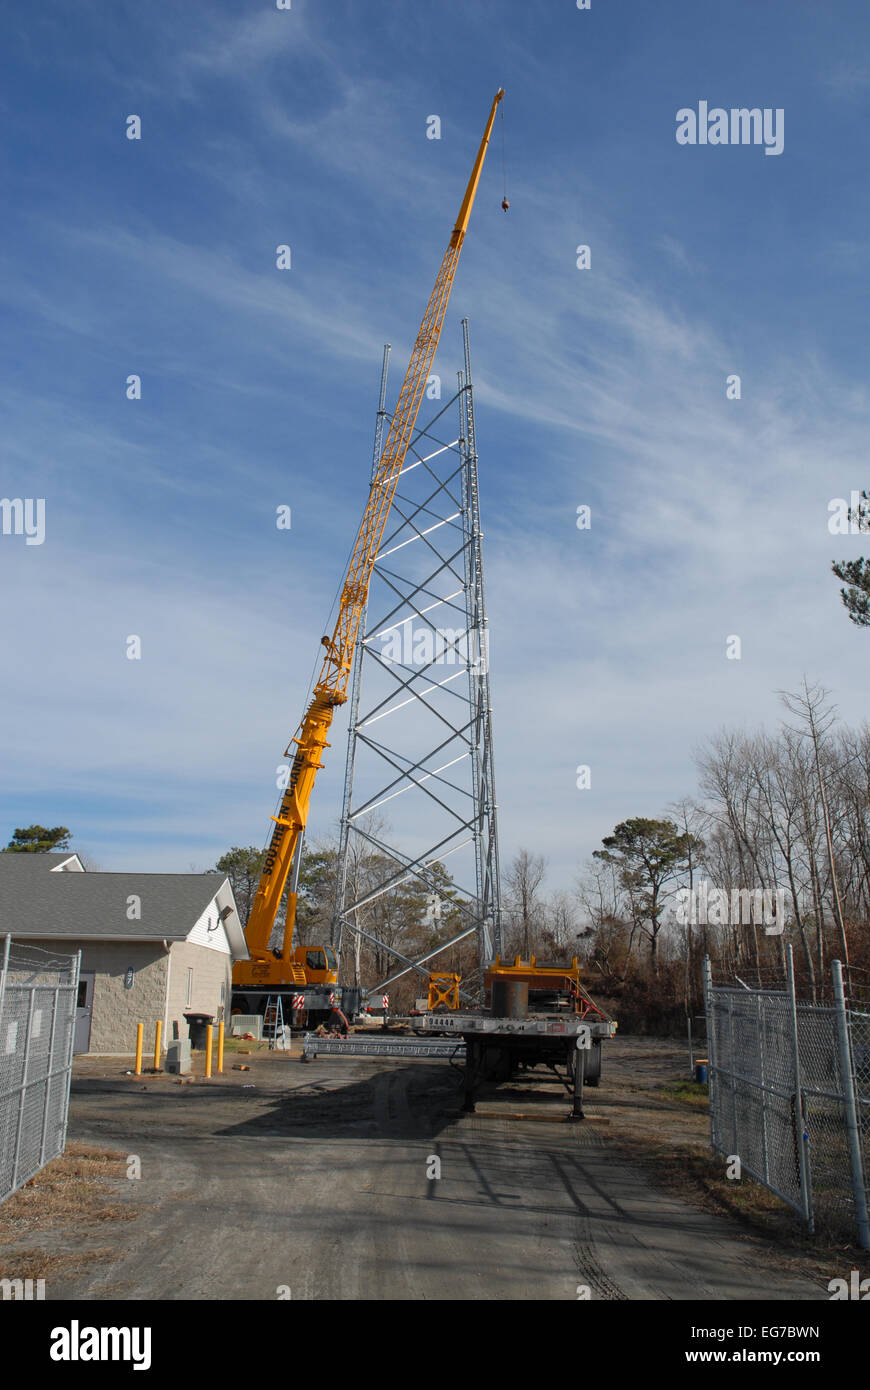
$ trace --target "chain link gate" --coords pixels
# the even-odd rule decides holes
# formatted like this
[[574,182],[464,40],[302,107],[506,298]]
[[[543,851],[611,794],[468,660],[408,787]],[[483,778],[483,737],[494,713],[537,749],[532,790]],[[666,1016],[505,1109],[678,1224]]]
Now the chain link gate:
[[740,1160],[741,1168],[795,1209],[813,1232],[817,1218],[830,1231],[852,1230],[862,1248],[870,1249],[867,1178],[870,1173],[870,1015],[846,1009],[839,962],[833,962],[835,1005],[797,1003],[792,957],[789,947],[787,984],[782,990],[713,985],[709,958],[705,964],[705,998],[708,1032],[711,1138],[712,1150]]
[[32,946],[0,938],[0,1203],[35,1175],[45,1164],[62,1153],[65,1145],[79,974],[80,956],[57,956]]

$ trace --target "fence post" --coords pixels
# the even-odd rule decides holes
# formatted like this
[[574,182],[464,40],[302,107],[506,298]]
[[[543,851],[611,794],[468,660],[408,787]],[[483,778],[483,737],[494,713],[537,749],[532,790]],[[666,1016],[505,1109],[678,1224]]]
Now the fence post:
[[728,1053],[730,1061],[729,1072],[729,1082],[731,1101],[731,1142],[728,1146],[733,1153],[740,1154],[742,1146],[741,1142],[740,1127],[738,1121],[738,1085],[735,1075],[735,1035],[734,1022],[733,991],[727,991],[728,1008]]
[[24,1112],[27,1096],[30,1065],[30,1045],[35,1005],[35,988],[30,988],[27,1021],[24,1040],[22,1075],[22,1083],[19,1089],[19,1099],[12,1173],[12,1187],[14,1191],[17,1186],[24,1125]]
[[75,1035],[78,989],[80,978],[82,953],[80,949],[73,958],[74,966],[69,993],[71,1004],[71,1011],[69,1019],[69,1037],[66,1060],[66,1103],[64,1107],[63,1122],[59,1141],[61,1154],[65,1151],[68,1126],[69,1100],[73,1061],[75,1054]]
[[832,968],[843,1096],[846,1116],[851,1173],[859,1243],[862,1249],[870,1251],[870,1225],[868,1221],[865,1180],[855,1092],[855,1079],[852,1060],[843,983],[842,966],[840,960],[833,960]]
[[794,1053],[794,1084],[795,1092],[794,1103],[795,1107],[794,1118],[795,1123],[802,1202],[809,1233],[814,1235],[814,1218],[811,1185],[809,1171],[808,1137],[804,1139],[803,1097],[801,1083],[801,1072],[799,1046],[799,1036],[793,952],[790,942],[786,947],[788,995],[791,1015]]
[[[60,989],[58,984],[52,995],[52,1008],[48,1055],[48,1061],[42,1122],[42,1132],[40,1150],[40,1167],[44,1166],[46,1162],[46,1146],[50,1105],[54,1080],[54,1071],[53,1062]],[[58,971],[59,978],[62,972]]]
[[765,1042],[766,1011],[764,998],[759,991],[756,995],[757,1007],[757,1018],[762,1127],[761,1128],[762,1154],[762,1171],[764,1184],[770,1186],[768,1143],[767,1087],[767,1053]]
[[2,1019],[3,1005],[11,946],[11,936],[7,934],[4,938],[4,942],[2,966],[0,966],[0,1019]]
[[711,1148],[716,1152],[716,1128],[714,1120],[718,1098],[718,1080],[716,1072],[715,1018],[712,997],[712,971],[710,958],[708,954],[704,957],[703,970],[704,992],[706,1023],[708,1063],[708,1095],[710,1122]]

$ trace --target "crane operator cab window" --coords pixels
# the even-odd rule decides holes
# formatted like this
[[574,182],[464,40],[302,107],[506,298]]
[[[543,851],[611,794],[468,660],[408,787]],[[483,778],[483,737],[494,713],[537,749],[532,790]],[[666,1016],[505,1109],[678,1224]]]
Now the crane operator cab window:
[[331,947],[309,949],[306,954],[306,968],[311,971],[335,971],[337,967],[335,954]]

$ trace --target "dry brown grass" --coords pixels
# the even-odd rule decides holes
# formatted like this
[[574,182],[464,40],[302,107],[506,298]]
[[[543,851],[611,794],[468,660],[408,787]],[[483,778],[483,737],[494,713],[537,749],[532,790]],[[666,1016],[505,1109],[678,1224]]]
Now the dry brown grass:
[[0,1206],[0,1277],[49,1280],[78,1274],[93,1263],[112,1259],[117,1249],[91,1244],[100,1225],[133,1220],[142,1209],[117,1201],[117,1183],[126,1179],[127,1155],[79,1143],[70,1143],[62,1156],[49,1163],[44,1169]]
[[126,1155],[99,1149],[83,1144],[70,1143],[62,1156],[54,1160],[0,1207],[0,1246],[20,1232],[53,1229],[61,1222],[88,1223],[131,1219],[135,1214],[130,1208],[111,1199],[114,1193],[106,1180],[126,1178]]
[[25,1280],[45,1279],[47,1283],[56,1278],[66,1279],[84,1272],[94,1263],[109,1261],[117,1257],[117,1248],[109,1247],[76,1252],[68,1251],[53,1254],[38,1248],[22,1248],[6,1253],[0,1245],[0,1276]]

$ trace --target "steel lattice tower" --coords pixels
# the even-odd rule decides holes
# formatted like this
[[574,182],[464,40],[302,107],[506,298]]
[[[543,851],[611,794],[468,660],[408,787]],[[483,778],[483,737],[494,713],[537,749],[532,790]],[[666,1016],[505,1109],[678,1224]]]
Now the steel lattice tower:
[[[410,446],[375,567],[355,653],[332,937],[339,956],[350,932],[354,945],[365,939],[396,964],[367,994],[375,994],[412,969],[427,976],[429,964],[447,948],[476,933],[480,968],[501,949],[498,847],[486,617],[468,321],[463,319],[464,370],[458,373],[458,390],[427,423],[418,426]],[[383,927],[383,908],[400,885],[428,896],[431,915],[426,949],[407,955]],[[389,416],[385,406],[390,345],[384,351],[374,451],[374,474]],[[431,866],[441,863],[452,879],[449,896],[440,898]],[[438,927],[442,905],[448,906],[449,925]]]

